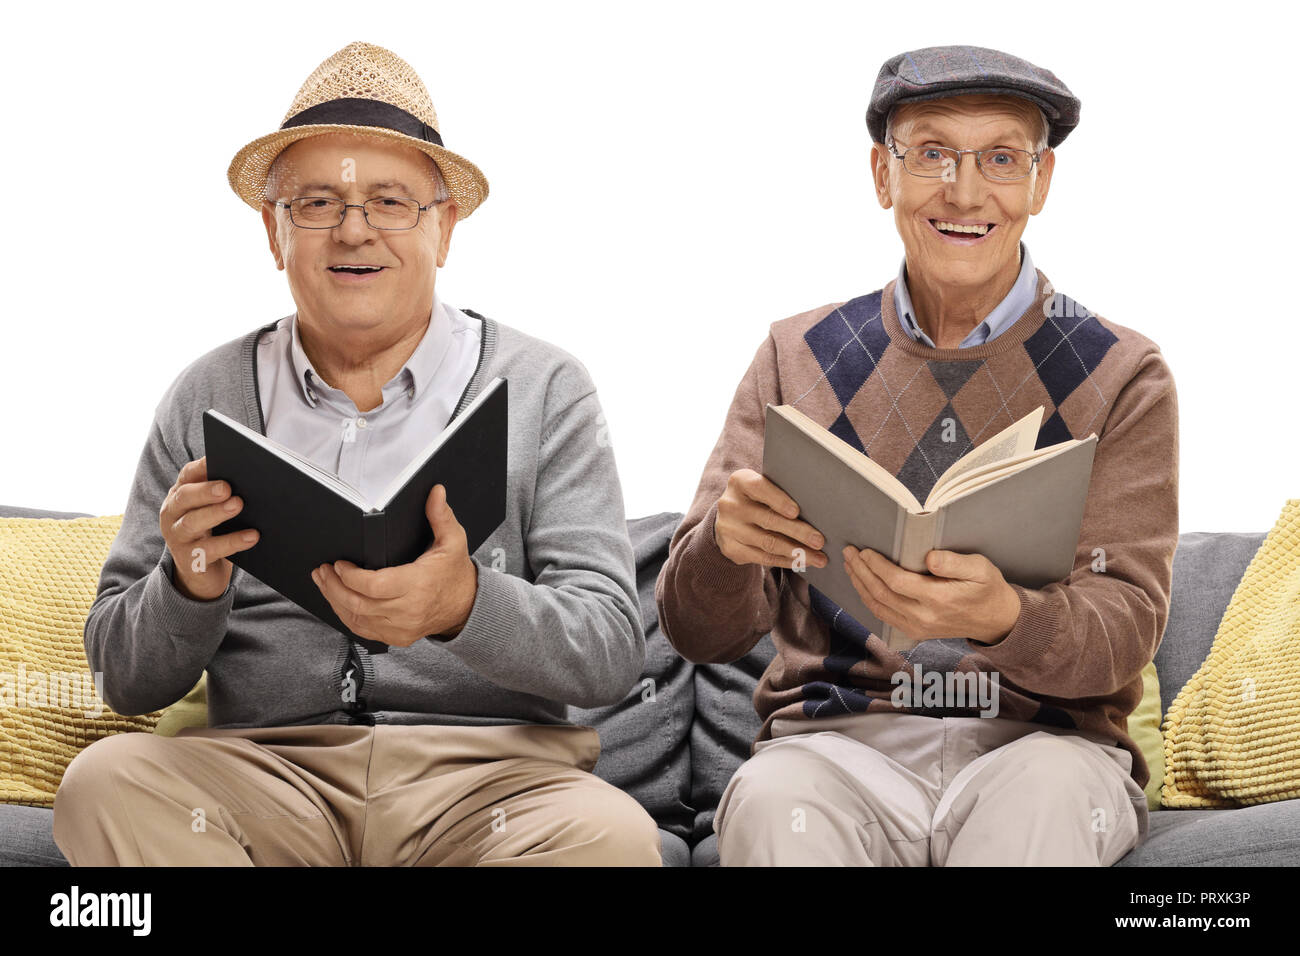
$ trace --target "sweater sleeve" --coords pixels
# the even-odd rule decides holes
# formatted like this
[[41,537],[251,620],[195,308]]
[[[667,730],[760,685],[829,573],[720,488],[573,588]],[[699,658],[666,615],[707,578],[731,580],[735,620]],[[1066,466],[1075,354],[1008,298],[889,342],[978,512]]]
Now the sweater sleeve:
[[1131,682],[1154,657],[1168,616],[1174,550],[1178,540],[1178,423],[1175,384],[1170,370],[1158,350],[1146,354],[1135,374],[1118,394],[1098,441],[1074,569],[1066,579],[1034,590],[1011,584],[1022,604],[1019,619],[1007,636],[993,645],[966,642],[1007,679],[1033,693],[1068,699],[1109,695]]
[[224,638],[240,569],[234,568],[230,585],[221,596],[210,601],[190,598],[179,591],[173,583],[174,562],[161,534],[159,516],[163,501],[188,457],[185,447],[173,387],[160,404],[135,472],[120,530],[111,545],[84,628],[84,646],[92,672],[103,673],[105,703],[121,715],[150,713],[180,700],[195,685]]
[[477,672],[500,686],[580,707],[602,706],[620,701],[641,674],[645,657],[645,643],[635,582],[634,557],[626,526],[621,487],[599,400],[585,370],[573,365],[562,371],[548,392],[539,449],[533,506],[524,529],[525,559],[532,581],[498,570],[475,558],[479,586],[468,621],[456,636],[439,642]]
[[776,570],[755,564],[737,565],[719,551],[714,533],[718,502],[732,473],[746,468],[761,472],[766,403],[778,403],[776,345],[770,333],[738,385],[721,434],[707,462],[692,505],[672,537],[669,554],[656,584],[656,599],[661,628],[671,645],[686,659],[697,663],[734,661],[746,655],[772,628],[779,604],[780,584]]

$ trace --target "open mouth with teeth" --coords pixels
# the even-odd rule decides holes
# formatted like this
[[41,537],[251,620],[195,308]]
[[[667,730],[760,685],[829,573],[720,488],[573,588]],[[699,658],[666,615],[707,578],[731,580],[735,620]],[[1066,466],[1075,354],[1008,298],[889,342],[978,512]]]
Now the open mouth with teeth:
[[338,274],[363,275],[381,272],[384,267],[372,266],[334,266],[329,268],[329,271]]
[[961,225],[946,220],[930,219],[930,224],[943,235],[954,238],[969,239],[977,239],[985,237],[996,228],[996,224],[992,223],[973,225]]

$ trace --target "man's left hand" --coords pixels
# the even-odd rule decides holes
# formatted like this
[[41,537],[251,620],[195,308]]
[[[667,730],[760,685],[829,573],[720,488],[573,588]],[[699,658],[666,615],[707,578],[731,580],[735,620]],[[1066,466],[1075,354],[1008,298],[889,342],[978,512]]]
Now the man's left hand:
[[426,503],[426,516],[434,532],[434,544],[412,563],[371,571],[345,560],[323,565],[312,573],[315,582],[341,621],[357,636],[398,647],[408,647],[427,636],[453,636],[459,633],[468,619],[477,594],[477,568],[468,555],[466,534],[447,502],[443,485],[434,486]]
[[873,550],[859,550],[849,546],[843,552],[846,568],[857,593],[881,621],[897,628],[915,641],[959,637],[987,644],[997,643],[1011,631],[1020,615],[1020,600],[997,567],[983,555],[931,549],[925,559],[932,576],[906,570]]

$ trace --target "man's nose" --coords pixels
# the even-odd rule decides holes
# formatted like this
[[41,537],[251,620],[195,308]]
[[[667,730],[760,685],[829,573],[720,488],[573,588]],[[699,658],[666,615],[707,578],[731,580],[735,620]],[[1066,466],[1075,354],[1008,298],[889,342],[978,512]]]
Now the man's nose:
[[983,173],[978,166],[976,153],[964,153],[956,167],[949,167],[949,174],[946,178],[948,187],[954,199],[961,200],[978,199],[983,190],[985,181]]
[[365,238],[371,234],[372,228],[365,219],[363,206],[355,205],[350,205],[344,209],[343,222],[338,227],[346,240],[351,240],[355,237]]

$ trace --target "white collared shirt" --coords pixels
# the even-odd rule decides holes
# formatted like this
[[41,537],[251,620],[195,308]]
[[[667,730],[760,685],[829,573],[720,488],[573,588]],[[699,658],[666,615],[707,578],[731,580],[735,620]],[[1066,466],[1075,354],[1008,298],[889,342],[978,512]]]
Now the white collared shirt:
[[400,371],[382,387],[382,403],[362,414],[346,393],[327,384],[315,371],[302,348],[296,314],[283,319],[260,340],[257,356],[259,395],[267,436],[359,489],[368,500],[378,496],[401,470],[447,425],[478,364],[482,331],[481,321],[443,303],[435,293],[429,324],[419,344]]

